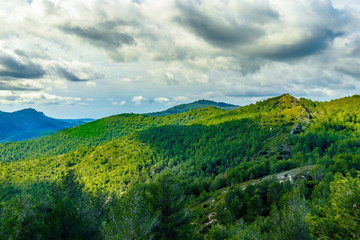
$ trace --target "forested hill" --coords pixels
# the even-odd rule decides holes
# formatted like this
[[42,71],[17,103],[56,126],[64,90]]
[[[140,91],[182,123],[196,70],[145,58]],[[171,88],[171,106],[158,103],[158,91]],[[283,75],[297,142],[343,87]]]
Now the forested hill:
[[[86,148],[116,139],[122,136],[125,136],[134,132],[165,125],[184,125],[196,123],[202,124],[203,123],[208,124],[207,119],[214,119],[211,121],[228,121],[230,117],[242,118],[256,115],[260,112],[267,112],[271,110],[276,110],[276,104],[279,102],[281,106],[285,106],[283,102],[290,95],[284,95],[244,107],[238,108],[234,105],[223,103],[218,103],[206,100],[200,100],[190,104],[179,105],[169,109],[168,111],[173,111],[170,109],[181,109],[180,113],[186,109],[194,109],[182,113],[163,116],[150,116],[147,114],[121,114],[108,117],[73,128],[64,130],[49,136],[38,139],[21,142],[12,143],[8,143],[0,145],[0,161],[10,161],[29,158],[36,158],[44,156],[53,156],[73,151],[80,148]],[[221,108],[236,108],[239,110],[225,111]],[[209,104],[215,105],[217,107],[208,107]],[[198,108],[201,106],[207,106],[204,108]]]
[[359,216],[360,182],[357,172],[360,168],[360,96],[356,95],[327,102],[316,102],[305,99],[298,99],[286,94],[228,111],[213,107],[203,108],[166,116],[150,116],[134,114],[122,114],[106,118],[36,140],[0,145],[2,162],[0,170],[0,239],[19,239],[23,236],[36,236],[40,239],[46,239],[50,236],[69,236],[75,239],[279,239],[357,239],[359,235]]
[[12,161],[21,159],[36,158],[46,156],[53,156],[69,152],[74,151],[80,148],[86,148],[104,143],[135,132],[155,127],[166,125],[185,125],[203,119],[205,119],[222,114],[224,110],[211,107],[208,108],[198,109],[184,113],[162,117],[158,116],[153,116],[149,117],[142,114],[121,114],[108,117],[75,127],[58,132],[52,135],[37,139],[19,142],[15,142],[0,144],[0,161]]
[[47,134],[53,133],[62,129],[68,128],[79,125],[85,123],[84,121],[76,121],[60,120],[48,117],[44,115],[44,113],[37,111],[33,109],[25,109],[10,113],[4,112],[0,112],[0,142],[13,141],[17,141],[40,137]]
[[[0,145],[0,153],[4,153],[0,157],[0,161],[9,161],[28,158],[34,158],[44,156],[51,156],[61,154],[81,148],[85,148],[97,145],[137,131],[153,127],[165,125],[184,125],[201,119],[205,119],[222,113],[221,109],[228,110],[239,108],[238,106],[230,104],[205,100],[201,100],[188,104],[182,104],[161,112],[145,114],[120,114],[101,119],[93,122],[89,119],[84,119],[84,121],[92,122],[79,127],[62,131],[46,137],[25,142],[11,143],[4,145]],[[29,139],[33,137],[38,137],[40,133],[44,135],[49,134],[43,129],[39,129],[35,131],[25,131],[20,127],[15,127],[8,124],[13,130],[20,129],[22,134],[20,139],[20,133],[16,134],[12,132],[10,137],[6,140],[16,140]],[[82,124],[81,120],[77,121],[67,120],[59,120],[48,118],[43,113],[27,110],[25,112],[32,112],[36,115],[45,117],[47,121],[52,120],[59,124],[61,123],[63,127],[49,128],[53,131],[80,125]],[[42,119],[35,121],[34,119],[23,116],[24,121],[29,121],[29,124],[23,124],[20,126],[27,126],[42,123]],[[177,114],[177,113],[189,112],[184,114]],[[212,107],[220,110],[210,109]],[[176,116],[167,116],[176,114]],[[14,149],[23,149],[18,151]]]
[[222,102],[218,102],[202,99],[204,100],[199,100],[192,103],[185,104],[181,104],[168,109],[164,111],[151,113],[145,114],[148,116],[164,116],[174,114],[181,113],[200,108],[213,107],[222,108],[220,109],[229,110],[233,110],[239,108],[240,106],[235,105]]

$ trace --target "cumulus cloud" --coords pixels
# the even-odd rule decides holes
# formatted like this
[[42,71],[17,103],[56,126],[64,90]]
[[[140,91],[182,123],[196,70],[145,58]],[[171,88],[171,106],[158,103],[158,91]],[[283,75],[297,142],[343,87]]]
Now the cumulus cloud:
[[[44,28],[54,28],[66,35],[75,36],[79,39],[104,50],[112,59],[122,61],[139,59],[162,60],[187,60],[199,57],[204,58],[221,55],[229,57],[235,53],[239,57],[257,57],[269,59],[283,60],[304,57],[326,49],[333,40],[344,33],[344,27],[351,17],[347,11],[335,9],[329,1],[305,1],[267,0],[260,3],[248,0],[206,1],[173,0],[165,1],[145,1],[140,4],[132,1],[120,1],[104,2],[96,0],[84,1],[61,1],[56,4],[43,0],[36,0],[22,18],[28,18],[35,21],[34,14],[50,20],[40,25]],[[67,12],[67,18],[60,17]],[[44,34],[37,32],[31,34]]]
[[78,102],[81,101],[81,98],[75,97],[68,97],[58,96],[41,91],[37,92],[8,91],[0,91],[0,103],[5,105],[28,104],[35,104],[56,105],[62,103],[69,104],[73,104]]
[[342,35],[345,25],[349,20],[350,16],[347,12],[334,9],[330,1],[287,1],[283,0],[275,1],[264,1],[260,4],[250,0],[236,1],[212,1],[208,2],[196,1],[179,1],[177,6],[181,13],[175,20],[209,43],[223,49],[228,48],[238,54],[244,56],[254,56],[279,60],[298,58],[310,55],[327,48],[329,44],[338,36]]
[[166,103],[170,102],[170,99],[169,99],[165,97],[158,97],[154,99],[155,102],[162,103]]
[[[138,59],[165,60],[185,60],[199,57],[207,57],[217,55],[231,56],[235,53],[239,56],[255,56],[273,59],[286,59],[297,58],[310,55],[326,48],[338,36],[344,33],[344,27],[351,17],[347,11],[335,9],[329,1],[305,1],[267,0],[260,3],[248,0],[206,1],[173,0],[163,1],[145,1],[140,4],[133,1],[113,1],[105,3],[99,0],[79,1],[60,1],[55,3],[44,0],[37,0],[32,3],[30,8],[22,7],[23,13],[20,19],[28,19],[31,23],[35,22],[40,23],[39,28],[23,29],[28,32],[48,38],[44,30],[56,29],[59,36],[73,36],[94,46],[103,49],[112,59],[122,61]],[[135,51],[133,56],[129,51]],[[62,17],[66,13],[67,18]]]
[[22,91],[24,90],[35,91],[44,89],[44,85],[40,82],[46,82],[59,88],[67,88],[66,84],[59,79],[63,79],[74,82],[85,81],[91,81],[92,85],[97,84],[93,81],[104,77],[93,64],[76,61],[69,62],[61,60],[53,59],[47,57],[42,58],[35,52],[30,51],[28,53],[20,49],[2,48],[0,43],[0,81],[1,83],[0,90],[18,90]]
[[[213,82],[214,86],[212,87],[216,92],[212,91],[212,97],[219,96],[226,96],[244,98],[264,97],[263,98],[280,95],[284,93],[289,93],[296,96],[308,97],[312,96],[321,97],[336,97],[333,94],[354,91],[359,88],[359,81],[353,78],[347,77],[336,71],[320,70],[320,66],[315,62],[310,66],[304,63],[296,65],[281,62],[265,66],[258,72],[249,76],[244,76],[236,72],[229,72],[223,79]],[[296,74],[300,72],[302,74]]]
[[97,85],[97,83],[93,81],[88,81],[87,80],[86,85],[92,87],[96,87]]
[[55,64],[56,71],[59,75],[60,76],[67,80],[75,82],[83,81],[87,81],[99,79],[103,77],[93,65],[86,63],[75,61],[71,62],[60,62]]
[[[261,25],[267,22],[271,22],[278,19],[278,13],[269,8],[268,4],[261,4],[255,5],[254,2],[246,1],[241,1],[238,6],[232,1],[216,2],[214,1],[209,4],[199,1],[177,1],[177,7],[180,11],[180,15],[176,17],[176,21],[183,25],[208,42],[221,48],[230,48],[249,43],[264,35],[265,33],[264,29],[261,29]],[[234,13],[234,10],[229,7],[236,7],[236,10],[240,10],[241,12]],[[241,11],[241,9],[245,9],[245,11]],[[260,28],[256,26],[260,24]],[[239,16],[240,14],[245,16]]]
[[35,63],[26,55],[23,52],[19,51],[17,53],[8,49],[0,49],[0,76],[4,79],[34,79],[43,77],[46,73],[46,72],[41,65]]
[[135,103],[134,104],[138,106],[142,104],[141,103],[148,100],[148,99],[142,96],[134,96],[131,101]]
[[112,105],[118,106],[122,106],[126,105],[127,102],[126,101],[116,102],[118,101],[114,101],[113,100]]
[[158,83],[159,82],[163,83],[167,85],[177,85],[179,84],[179,80],[176,79],[173,73],[173,72],[162,69],[150,69],[149,72],[155,79]]
[[0,90],[4,90],[21,91],[39,91],[43,89],[43,85],[42,84],[32,80],[15,80],[11,81],[0,81]]
[[[67,24],[59,28],[66,33],[75,35],[78,37],[83,39],[96,47],[100,47],[106,49],[115,49],[120,47],[123,45],[130,45],[135,44],[135,40],[129,34],[118,32],[113,28],[117,25],[113,24],[100,24],[98,26],[88,27],[72,26]],[[110,25],[110,29],[109,26]]]
[[184,96],[176,96],[178,97],[174,97],[173,100],[176,102],[184,102],[189,100],[190,99]]
[[184,68],[181,64],[176,63],[168,64],[168,66],[163,68],[152,69],[148,70],[149,74],[153,76],[155,81],[162,84],[171,86],[174,85],[185,85],[189,84],[193,85],[202,84],[206,84],[208,81],[208,75],[202,71],[197,69],[188,68]]

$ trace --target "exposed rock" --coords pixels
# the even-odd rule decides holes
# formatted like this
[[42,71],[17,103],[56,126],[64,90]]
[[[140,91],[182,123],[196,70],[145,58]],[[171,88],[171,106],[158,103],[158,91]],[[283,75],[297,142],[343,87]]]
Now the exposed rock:
[[304,130],[304,125],[303,127],[300,123],[298,124],[292,129],[290,134],[292,135],[290,136],[303,132]]

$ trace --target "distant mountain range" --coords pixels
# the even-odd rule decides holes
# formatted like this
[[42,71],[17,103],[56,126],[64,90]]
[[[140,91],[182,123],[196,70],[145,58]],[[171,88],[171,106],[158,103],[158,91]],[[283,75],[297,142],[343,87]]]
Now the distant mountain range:
[[230,104],[222,102],[217,102],[209,100],[206,100],[202,99],[204,100],[199,100],[191,103],[185,104],[181,104],[168,109],[164,111],[157,112],[145,114],[148,116],[165,116],[174,114],[181,113],[200,108],[211,107],[215,107],[220,108],[224,110],[233,110],[239,108],[240,106]]
[[18,141],[23,140],[35,138],[50,134],[54,132],[62,129],[69,128],[83,124],[94,120],[92,119],[55,119],[47,116],[43,113],[30,108],[10,113],[6,112],[0,112],[0,142]]
[[[48,135],[60,130],[69,128],[93,121],[94,119],[85,118],[81,119],[57,119],[46,116],[44,113],[36,111],[35,109],[30,108],[10,113],[0,111],[0,143],[5,142],[18,141],[36,138],[43,136]],[[233,110],[239,108],[239,106],[225,103],[206,100],[200,100],[186,104],[181,104],[170,108],[164,111],[145,114],[147,116],[165,116],[185,112],[196,109],[207,107],[214,107],[226,110]]]

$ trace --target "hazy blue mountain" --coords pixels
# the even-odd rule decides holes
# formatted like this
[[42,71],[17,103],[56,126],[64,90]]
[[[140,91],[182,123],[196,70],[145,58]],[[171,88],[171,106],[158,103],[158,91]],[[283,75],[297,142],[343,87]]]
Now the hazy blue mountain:
[[164,111],[149,113],[145,115],[152,116],[165,116],[180,113],[195,109],[207,107],[215,107],[220,108],[226,110],[233,110],[239,108],[240,106],[230,104],[222,102],[217,102],[209,100],[206,100],[202,99],[204,100],[199,100],[191,103],[185,104],[181,104],[170,108]]
[[91,119],[84,119],[64,120],[56,119],[46,116],[44,113],[40,112],[30,108],[10,113],[6,112],[0,112],[0,142],[16,141],[23,140],[40,137],[54,132],[63,129],[72,127],[80,125],[87,122],[91,121]]
[[63,122],[74,124],[74,126],[80,125],[82,124],[91,122],[95,120],[96,119],[86,118],[82,118],[80,119],[58,119],[56,120],[65,121]]

